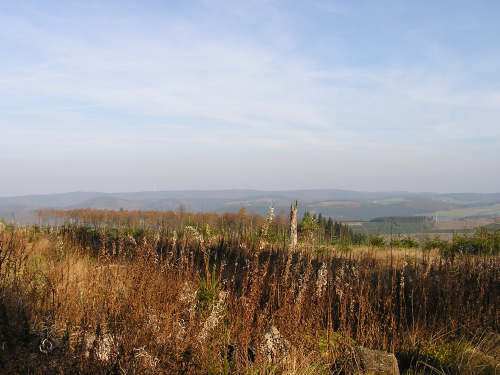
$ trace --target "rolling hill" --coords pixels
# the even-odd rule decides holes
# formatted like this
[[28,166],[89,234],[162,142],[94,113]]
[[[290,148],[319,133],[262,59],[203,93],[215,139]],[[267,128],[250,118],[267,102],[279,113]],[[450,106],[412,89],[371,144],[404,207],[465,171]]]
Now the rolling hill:
[[443,219],[494,217],[500,216],[500,193],[485,194],[475,193],[446,194],[397,192],[366,192],[332,189],[310,190],[271,191],[247,190],[181,191],[165,191],[118,193],[74,192],[60,194],[0,197],[0,218],[22,222],[32,221],[35,217],[34,211],[38,209],[72,209],[76,208],[146,210],[176,210],[182,203],[186,210],[194,212],[209,211],[220,213],[237,211],[244,207],[250,212],[265,214],[272,203],[279,214],[286,215],[291,202],[299,200],[300,214],[307,210],[313,213],[319,213],[343,221],[370,220],[376,217],[387,216],[439,215]]

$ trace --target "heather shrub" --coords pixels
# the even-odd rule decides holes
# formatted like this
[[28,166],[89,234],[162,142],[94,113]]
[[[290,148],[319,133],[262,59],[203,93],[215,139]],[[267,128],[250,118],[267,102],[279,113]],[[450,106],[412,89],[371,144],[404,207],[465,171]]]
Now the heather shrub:
[[438,236],[436,236],[433,238],[426,237],[423,243],[423,249],[427,250],[438,249],[444,254],[450,251],[451,247],[451,246],[450,242],[442,239]]
[[493,231],[483,228],[477,229],[473,235],[460,234],[456,234],[453,239],[451,245],[446,253],[450,255],[457,254],[485,254],[498,255],[500,252],[500,230]]
[[379,235],[373,235],[368,237],[368,243],[370,246],[377,247],[384,247],[386,246],[386,242],[383,236]]
[[406,236],[402,238],[393,238],[390,242],[390,246],[394,247],[403,248],[410,248],[408,249],[414,248],[414,249],[419,247],[420,245],[418,241],[414,238],[410,236]]

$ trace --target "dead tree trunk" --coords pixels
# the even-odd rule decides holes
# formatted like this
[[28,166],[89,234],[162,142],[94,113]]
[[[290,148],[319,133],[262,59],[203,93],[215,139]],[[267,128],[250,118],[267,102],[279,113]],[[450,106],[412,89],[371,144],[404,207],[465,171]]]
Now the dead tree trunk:
[[292,250],[296,247],[297,243],[297,216],[298,204],[297,200],[294,206],[292,203],[290,210],[290,227],[291,245]]

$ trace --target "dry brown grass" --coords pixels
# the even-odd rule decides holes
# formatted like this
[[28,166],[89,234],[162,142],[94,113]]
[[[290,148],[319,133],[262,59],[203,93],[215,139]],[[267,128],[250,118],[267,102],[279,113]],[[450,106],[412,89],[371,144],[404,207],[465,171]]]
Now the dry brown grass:
[[[499,262],[495,257],[465,257],[453,261],[415,250],[393,249],[391,259],[389,250],[379,251],[369,248],[361,248],[345,253],[333,250],[328,253],[304,250],[292,253],[283,249],[256,249],[250,244],[214,238],[202,242],[195,236],[156,235],[132,241],[124,234],[115,239],[84,238],[80,232],[63,230],[48,234],[37,234],[32,244],[26,231],[0,233],[0,245],[3,262],[0,268],[0,367],[7,373],[116,373],[120,374],[169,373],[217,374],[232,373],[265,373],[302,374],[348,372],[356,369],[349,352],[353,343],[399,353],[414,353],[415,359],[432,337],[443,334],[449,342],[466,337],[472,337],[486,330],[498,332],[498,312]],[[272,323],[291,342],[293,349],[284,361],[270,364],[256,350],[256,344]],[[44,339],[53,340],[59,347],[45,354],[38,347]]]

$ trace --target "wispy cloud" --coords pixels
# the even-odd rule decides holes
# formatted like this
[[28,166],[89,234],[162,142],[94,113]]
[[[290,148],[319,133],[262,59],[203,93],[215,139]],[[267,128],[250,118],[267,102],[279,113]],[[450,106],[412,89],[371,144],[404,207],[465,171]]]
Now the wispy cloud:
[[[79,18],[71,8],[58,15],[50,9],[22,13],[14,11],[1,16],[0,43],[18,48],[5,54],[5,69],[0,69],[0,127],[4,133],[2,158],[14,159],[15,149],[22,150],[25,162],[37,157],[28,151],[38,142],[50,145],[52,151],[44,151],[41,158],[52,153],[61,156],[57,150],[78,150],[73,162],[83,164],[85,147],[93,148],[104,159],[108,148],[124,154],[128,145],[137,160],[147,164],[153,146],[157,158],[168,158],[190,147],[197,149],[193,157],[214,162],[224,159],[211,148],[242,153],[239,167],[255,172],[248,180],[275,176],[273,171],[253,167],[263,161],[255,154],[270,155],[281,162],[296,160],[301,149],[317,158],[317,164],[307,171],[312,179],[307,185],[337,184],[323,174],[334,163],[345,163],[363,174],[372,168],[379,170],[391,157],[407,161],[406,168],[400,165],[402,175],[411,175],[403,169],[417,169],[424,178],[426,163],[412,157],[415,153],[426,153],[439,147],[434,156],[444,158],[440,165],[478,161],[459,149],[465,142],[474,147],[474,142],[489,139],[488,158],[500,156],[495,147],[499,144],[500,86],[473,80],[474,76],[443,49],[433,53],[436,69],[427,61],[424,65],[399,63],[379,65],[374,60],[364,64],[348,64],[334,60],[339,53],[353,53],[342,43],[330,45],[332,62],[322,51],[301,51],[297,28],[303,16],[275,2],[258,2],[257,11],[251,3],[230,6],[225,2],[203,3],[209,14],[205,16],[192,9],[159,15],[121,10],[106,24],[100,16],[93,20],[87,8]],[[386,183],[369,181],[363,187],[360,179],[352,176],[341,186],[368,189],[398,188],[432,190],[423,183],[413,188],[411,183],[395,186],[390,178]],[[336,3],[318,2],[309,17],[324,17],[326,9],[348,18],[352,13]],[[319,40],[326,37],[332,26],[325,24],[312,34]],[[230,184],[236,172],[232,168],[218,184],[221,188]],[[435,184],[436,188],[454,188],[444,178]],[[291,172],[283,172],[283,188],[292,181]],[[176,187],[190,187],[187,173],[176,172],[186,183]],[[104,190],[115,189],[104,180],[97,188]],[[186,163],[188,173],[197,173],[196,164]],[[108,18],[116,9],[98,8]],[[500,179],[490,183],[492,190],[500,189]],[[72,20],[65,20],[65,12],[72,14]],[[168,186],[168,180],[159,178],[158,182]],[[227,29],[240,23],[233,33]],[[442,74],[445,66],[450,68],[448,74]]]

